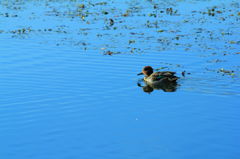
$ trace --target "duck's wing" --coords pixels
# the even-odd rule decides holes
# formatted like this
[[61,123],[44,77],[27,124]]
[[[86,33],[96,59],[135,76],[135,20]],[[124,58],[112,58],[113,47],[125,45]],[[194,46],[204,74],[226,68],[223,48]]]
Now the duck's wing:
[[162,81],[166,81],[170,82],[175,81],[179,78],[174,75],[177,73],[169,71],[164,71],[162,72],[156,72],[151,75],[151,78],[156,81],[160,80]]
[[172,77],[177,73],[175,72],[167,71],[163,71],[161,72],[157,72],[153,73],[154,76],[167,77]]

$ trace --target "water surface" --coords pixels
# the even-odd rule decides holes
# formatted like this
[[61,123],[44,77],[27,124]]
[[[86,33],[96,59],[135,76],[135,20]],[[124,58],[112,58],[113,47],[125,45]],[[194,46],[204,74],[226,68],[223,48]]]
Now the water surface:
[[[240,136],[239,121],[239,97],[240,93],[239,70],[240,41],[239,37],[240,13],[240,5],[238,1],[218,1],[214,0],[206,1],[118,1],[52,1],[48,0],[36,1],[14,1],[2,0],[0,10],[0,127],[0,156],[5,159],[46,158],[52,159],[75,158],[130,158],[157,158],[176,159],[197,158],[239,159],[239,141]],[[176,71],[181,78],[178,82],[179,86],[175,92],[165,92],[161,90],[155,90],[148,94],[136,84],[142,78],[137,75],[145,65],[150,65],[157,69]],[[186,70],[185,78],[180,74]]]

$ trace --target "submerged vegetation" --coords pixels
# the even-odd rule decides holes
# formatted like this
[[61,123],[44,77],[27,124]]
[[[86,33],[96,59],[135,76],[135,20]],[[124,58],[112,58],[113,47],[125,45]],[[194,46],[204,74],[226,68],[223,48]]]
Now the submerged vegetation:
[[[160,54],[167,51],[181,54],[182,52],[206,59],[207,67],[205,70],[211,70],[236,77],[240,68],[236,65],[226,69],[224,63],[228,62],[227,56],[235,56],[239,59],[240,39],[240,34],[239,30],[240,20],[240,3],[234,0],[228,3],[224,3],[212,4],[207,2],[201,7],[195,7],[198,1],[194,0],[190,3],[184,0],[175,2],[169,1],[116,1],[100,1],[96,2],[79,0],[44,0],[40,1],[28,0],[16,0],[14,1],[4,0],[0,2],[1,8],[0,15],[1,21],[7,25],[0,25],[0,36],[6,35],[12,38],[19,38],[23,39],[37,37],[39,43],[46,43],[57,46],[68,45],[75,47],[79,47],[81,51],[94,50],[104,55],[139,54],[146,54],[150,52],[157,52]],[[231,73],[226,73],[225,70],[230,70]],[[54,33],[57,36],[51,37]]]

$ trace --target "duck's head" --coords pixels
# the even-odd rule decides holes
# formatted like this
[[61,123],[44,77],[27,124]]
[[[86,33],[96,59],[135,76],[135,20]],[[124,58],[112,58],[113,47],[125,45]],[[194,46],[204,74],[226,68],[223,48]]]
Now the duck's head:
[[143,75],[144,74],[146,76],[150,76],[153,72],[153,68],[150,66],[145,66],[142,70],[142,72],[137,75]]

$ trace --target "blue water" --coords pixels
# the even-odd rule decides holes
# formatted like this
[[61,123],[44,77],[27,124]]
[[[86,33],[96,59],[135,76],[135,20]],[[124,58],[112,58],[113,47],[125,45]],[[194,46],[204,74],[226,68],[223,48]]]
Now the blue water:
[[[168,1],[109,1],[105,4],[100,1],[87,2],[83,1],[20,1],[9,1],[5,0],[0,2],[0,139],[0,156],[4,159],[72,159],[76,158],[93,159],[97,158],[108,159],[153,159],[157,158],[174,159],[238,159],[240,155],[240,130],[239,126],[240,118],[239,98],[240,94],[239,69],[240,35],[239,31],[240,19],[240,3],[236,1]],[[175,71],[180,78],[175,92],[165,92],[161,90],[154,90],[149,94],[136,84],[143,78],[137,75],[146,64],[161,69]],[[178,12],[170,14],[165,11],[170,7]],[[208,9],[214,8],[215,16],[208,15]],[[180,73],[184,70],[188,73],[184,78]],[[110,19],[114,19],[114,24],[110,25]]]

